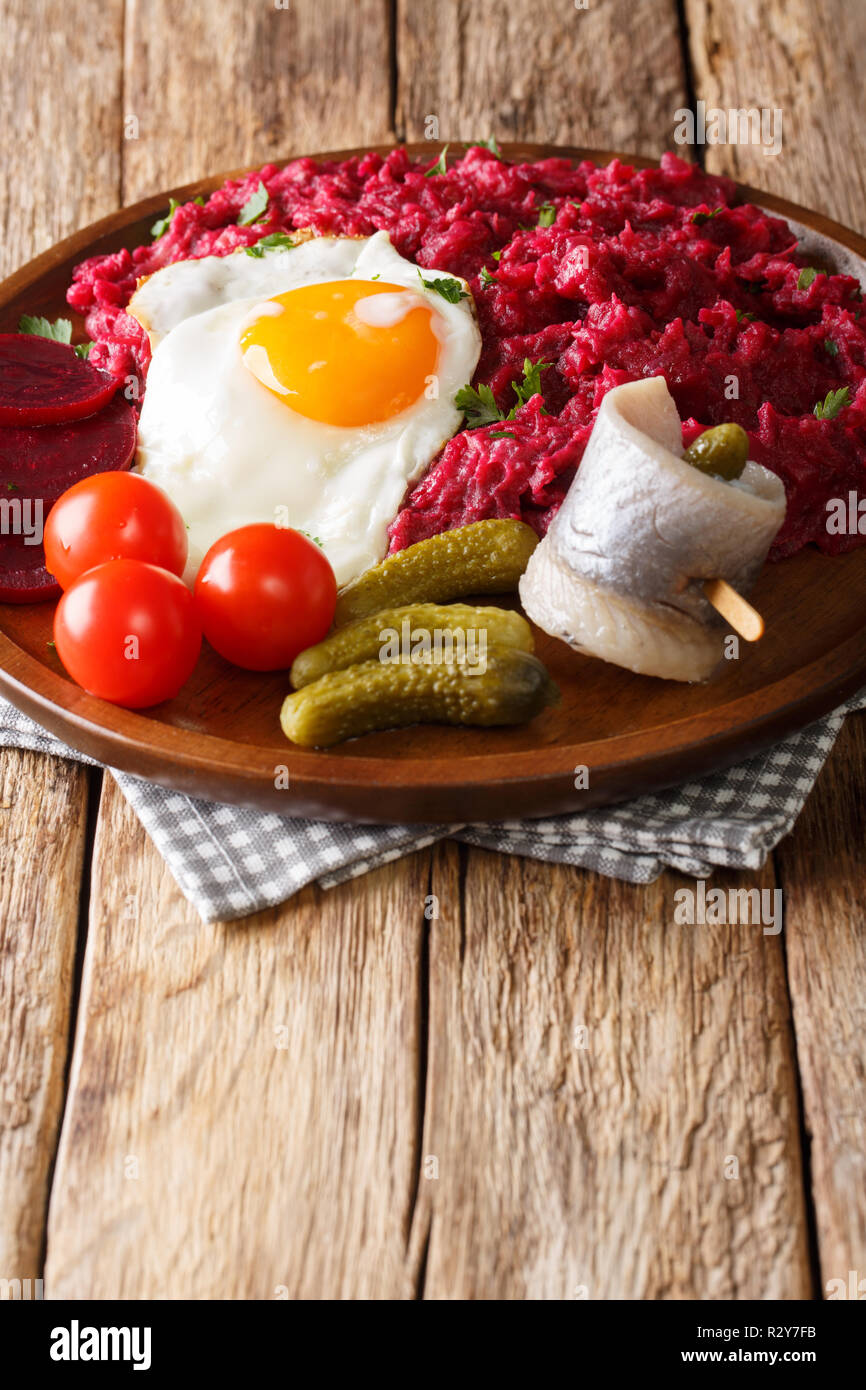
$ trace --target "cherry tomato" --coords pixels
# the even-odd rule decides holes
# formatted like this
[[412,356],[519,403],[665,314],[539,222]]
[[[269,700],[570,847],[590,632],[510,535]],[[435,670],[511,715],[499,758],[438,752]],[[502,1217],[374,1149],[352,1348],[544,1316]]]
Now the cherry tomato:
[[73,485],[55,503],[46,520],[44,531],[46,567],[64,589],[86,571],[109,560],[125,558],[144,561],[181,575],[186,561],[188,544],[185,525],[181,514],[163,490],[139,474],[113,471],[91,476]]
[[204,635],[222,657],[246,669],[262,671],[287,668],[300,651],[324,638],[332,622],[336,604],[336,583],[333,571],[321,548],[298,531],[264,523],[245,526],[221,538],[207,552],[195,582],[195,597]]
[[179,578],[163,569],[135,560],[117,559],[91,569],[74,581],[59,600],[54,621],[54,640],[57,653],[70,676],[92,694],[128,708],[143,708],[174,697],[192,672],[201,647],[201,631],[192,594]]

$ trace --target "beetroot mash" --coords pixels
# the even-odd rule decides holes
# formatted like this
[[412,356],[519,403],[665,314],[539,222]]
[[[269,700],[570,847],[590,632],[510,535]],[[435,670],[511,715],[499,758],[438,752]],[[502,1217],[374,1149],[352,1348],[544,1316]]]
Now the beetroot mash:
[[[322,234],[367,234],[385,228],[402,256],[467,278],[474,294],[484,345],[474,385],[487,383],[504,415],[516,405],[525,362],[540,363],[540,392],[520,406],[513,420],[468,425],[451,440],[409,496],[391,528],[392,551],[456,525],[492,517],[521,517],[543,535],[575,474],[602,395],[619,382],[662,373],[677,401],[687,443],[701,428],[732,419],[749,431],[752,457],[778,473],[786,487],[789,514],[771,553],[778,559],[811,541],[832,552],[864,542],[859,536],[827,535],[825,502],[864,489],[866,453],[866,346],[859,285],[851,277],[814,273],[785,222],[735,200],[734,184],[666,154],[659,169],[637,171],[615,160],[604,169],[555,158],[511,166],[486,148],[472,147],[448,172],[426,175],[432,160],[412,161],[404,151],[329,164],[301,158],[280,169],[271,165],[214,193],[202,207],[191,202],[176,209],[166,232],[150,245],[91,259],[77,267],[67,300],[83,313],[95,344],[89,361],[119,376],[146,374],[150,346],[138,324],[123,311],[139,277],[182,258],[226,254],[272,233],[310,225]],[[269,198],[261,220],[240,227],[236,221],[262,180]],[[813,407],[845,386],[830,418],[815,418]]]

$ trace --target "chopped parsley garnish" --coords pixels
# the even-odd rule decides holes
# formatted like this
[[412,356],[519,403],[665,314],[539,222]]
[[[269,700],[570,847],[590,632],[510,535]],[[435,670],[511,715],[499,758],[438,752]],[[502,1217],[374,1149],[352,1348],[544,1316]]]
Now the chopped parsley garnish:
[[554,223],[556,216],[556,210],[555,205],[549,202],[545,202],[540,206],[537,226],[541,228],[549,227]]
[[471,144],[465,144],[467,150],[474,146],[484,148],[488,150],[498,158],[501,158],[501,152],[495,137],[491,137],[487,140],[481,139],[473,141]]
[[17,492],[19,490],[18,486],[13,482],[7,482],[6,485],[7,491],[13,492]]
[[835,419],[843,409],[851,404],[850,389],[847,386],[834,390],[828,392],[823,402],[818,402],[813,409],[813,413],[817,419]]
[[490,386],[483,383],[476,389],[468,385],[459,390],[454,399],[455,406],[462,411],[470,428],[513,419],[519,409],[541,390],[540,375],[551,363],[541,361],[534,363],[525,357],[523,367],[523,381],[511,383],[518,399],[515,405],[506,416],[497,405]]
[[425,173],[425,177],[429,177],[435,175],[444,175],[447,171],[446,157],[449,146],[447,143],[443,148],[438,159]]
[[250,225],[260,220],[268,208],[269,196],[264,184],[260,179],[257,189],[250,196],[240,211],[237,221],[237,225],[244,226]]
[[52,640],[46,641],[46,647],[56,650],[56,643]]
[[[18,332],[42,337],[65,344],[71,344],[72,324],[70,320],[64,319],[58,319],[51,323],[47,318],[40,316],[23,315],[19,321]],[[74,352],[79,358],[86,359],[90,353],[93,343],[87,342],[74,346]]]
[[245,248],[247,255],[257,258],[262,258],[266,249],[292,249],[296,244],[287,233],[275,232],[261,238],[259,242]]
[[455,304],[464,298],[469,297],[461,282],[455,278],[449,277],[441,277],[426,281],[419,269],[419,278],[424,288],[437,292],[450,303]]
[[72,328],[71,320],[59,318],[52,324],[47,318],[39,316],[23,315],[19,322],[18,333],[38,336],[62,343],[71,344]]
[[455,394],[454,403],[457,409],[462,411],[470,428],[501,421],[505,418],[497,406],[490,386],[482,382],[477,390],[469,385],[463,387]]
[[378,272],[370,276],[371,281],[372,280],[376,280],[380,278],[381,276],[381,272]]
[[[169,207],[167,214],[152,225],[151,230],[152,239],[158,239],[167,231],[175,212],[182,204],[173,198],[170,198]],[[195,205],[204,206],[204,199],[202,195],[198,195],[192,201]]]
[[522,383],[512,382],[512,386],[518,397],[518,404],[513,409],[509,418],[512,418],[517,409],[528,402],[533,396],[541,392],[540,373],[553,364],[541,361],[534,363],[529,359],[525,357],[523,367],[523,379]]
[[488,437],[493,440],[508,439],[516,440],[516,436],[512,432],[504,431],[499,431],[497,432],[491,432]]
[[697,211],[692,215],[691,222],[697,225],[703,224],[719,215],[724,210],[724,206],[718,206],[709,212]]
[[496,277],[489,272],[486,267],[481,267],[480,278],[482,283],[485,287],[497,283]]
[[755,321],[756,315],[751,312],[738,309],[735,310],[737,322],[742,322],[746,321],[750,322]]
[[830,338],[825,339],[823,344],[824,348],[831,356],[836,357],[839,351],[838,345]]
[[167,231],[175,211],[181,204],[171,197],[168,212],[165,216],[154,223],[151,228],[151,235],[154,240],[159,238]]
[[491,253],[493,259],[499,262],[504,248],[500,248],[500,249]]
[[797,286],[797,290],[807,290],[818,276],[827,273],[823,271],[810,266],[802,269],[798,277]]

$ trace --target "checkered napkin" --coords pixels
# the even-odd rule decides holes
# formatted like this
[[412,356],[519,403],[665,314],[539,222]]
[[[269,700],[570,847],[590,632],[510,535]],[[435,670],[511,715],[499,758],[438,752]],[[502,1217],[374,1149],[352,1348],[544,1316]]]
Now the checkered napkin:
[[[835,740],[846,713],[866,706],[865,691],[829,716],[742,764],[667,791],[614,806],[546,819],[467,825],[348,825],[297,819],[199,800],[112,769],[112,774],[166,861],[181,890],[206,922],[236,918],[283,901],[313,880],[326,888],[446,837],[491,850],[576,865],[631,882],[650,882],[668,866],[698,878],[709,875],[715,866],[756,869],[794,823]],[[8,703],[0,699],[0,746],[22,747],[87,762]]]

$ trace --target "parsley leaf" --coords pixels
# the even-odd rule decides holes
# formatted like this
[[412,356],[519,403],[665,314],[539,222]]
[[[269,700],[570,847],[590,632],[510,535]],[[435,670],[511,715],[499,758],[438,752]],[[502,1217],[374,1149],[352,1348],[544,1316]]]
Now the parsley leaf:
[[824,340],[823,347],[833,357],[837,356],[839,351],[838,346],[832,339],[828,338]]
[[754,313],[747,311],[745,312],[739,309],[735,309],[737,323],[746,321],[750,322],[755,321],[756,317]]
[[13,482],[7,482],[6,485],[7,491],[14,492],[19,491],[18,485]]
[[553,364],[542,360],[534,364],[530,359],[525,357],[523,367],[523,382],[513,382],[512,386],[518,398],[518,403],[513,409],[509,418],[512,418],[517,409],[524,405],[535,395],[541,393],[540,373]]
[[250,196],[242,208],[238,216],[237,225],[244,226],[250,225],[259,220],[267,210],[269,201],[269,195],[261,179],[257,188]]
[[835,419],[843,409],[851,404],[850,389],[846,386],[835,391],[831,390],[827,394],[823,402],[818,402],[813,409],[813,413],[817,419]]
[[46,647],[56,650],[56,643],[52,640],[46,641]]
[[500,248],[500,249],[491,253],[493,259],[499,262],[504,248]]
[[71,343],[72,329],[72,321],[65,319],[58,319],[52,324],[47,318],[39,316],[23,315],[19,321],[18,332],[24,334],[39,336],[58,342],[66,344]]
[[508,439],[514,440],[516,437],[512,432],[504,431],[499,431],[497,432],[491,432],[488,437],[493,440]]
[[819,275],[827,273],[812,267],[807,267],[800,271],[797,282],[797,290],[807,290]]
[[545,202],[540,206],[537,226],[541,228],[548,227],[554,223],[556,216],[556,210],[555,205],[549,202]]
[[171,197],[167,214],[152,225],[151,230],[151,235],[154,240],[159,238],[167,231],[175,211],[181,204]]
[[484,148],[488,150],[498,158],[501,158],[501,152],[495,137],[491,137],[485,140],[481,139],[473,141],[471,144],[465,144],[467,150],[474,146]]
[[74,346],[74,353],[80,358],[85,360],[88,358],[94,344],[93,341],[82,343]]
[[480,278],[482,283],[485,287],[497,283],[496,277],[489,272],[486,267],[481,267]]
[[455,304],[464,298],[469,297],[459,280],[451,277],[441,277],[430,280],[425,280],[420,269],[418,273],[423,287],[436,292],[450,303]]
[[696,211],[690,220],[693,224],[700,225],[714,218],[725,209],[723,206],[719,206],[709,212]]
[[259,242],[245,248],[246,254],[255,258],[262,258],[266,249],[289,249],[294,247],[295,243],[287,233],[275,232],[261,238]]
[[447,143],[443,148],[437,161],[425,173],[424,177],[429,177],[435,175],[444,175],[447,171],[446,157],[449,146]]
[[463,412],[468,426],[473,427],[500,421],[505,418],[497,406],[490,386],[482,383],[476,391],[470,384],[463,387],[455,394],[454,403],[457,409]]
[[[173,198],[170,198],[169,207],[167,214],[152,225],[151,230],[151,235],[153,239],[157,239],[163,235],[168,229],[175,212],[182,204]],[[204,198],[201,194],[191,200],[195,205],[204,206]]]

